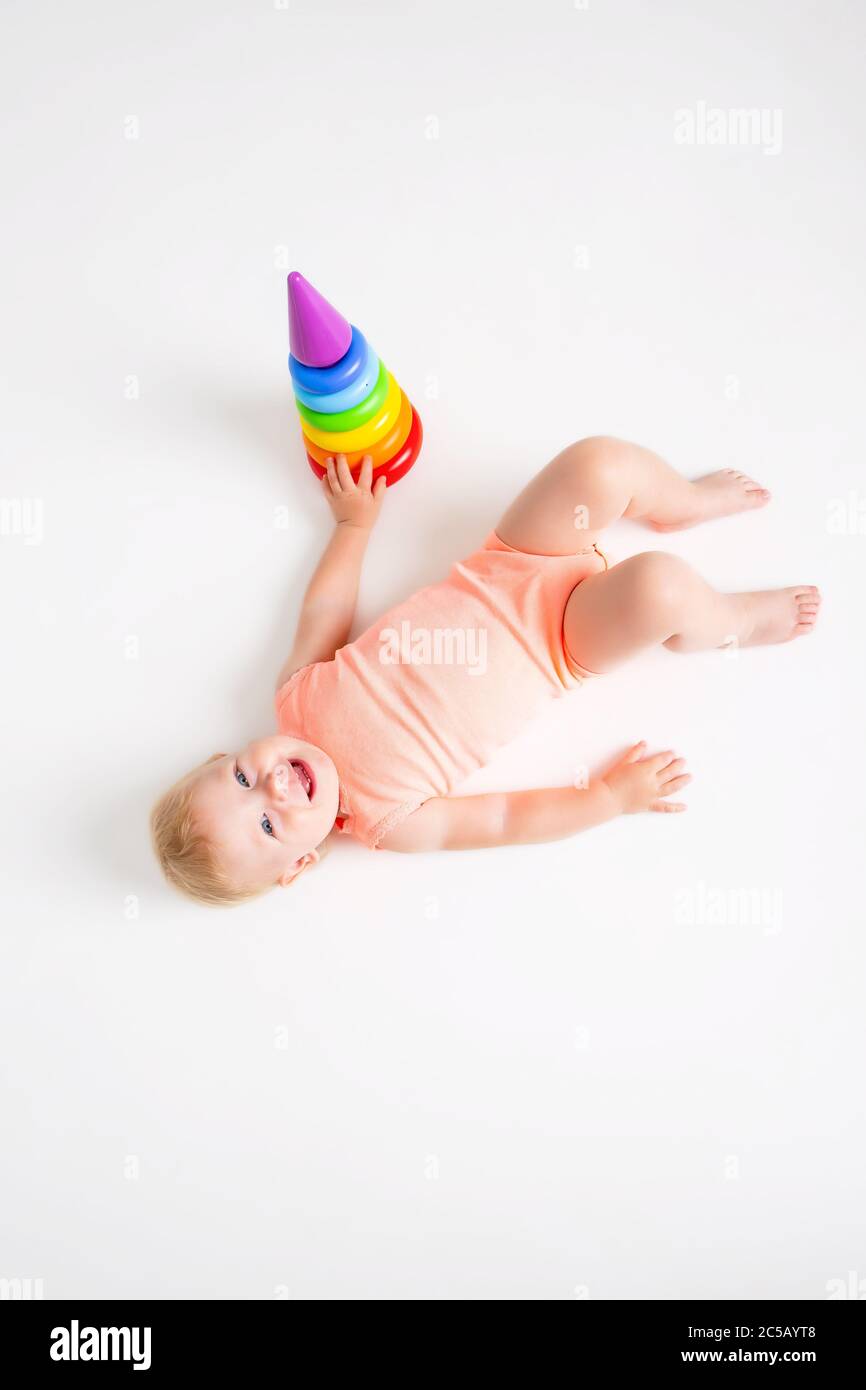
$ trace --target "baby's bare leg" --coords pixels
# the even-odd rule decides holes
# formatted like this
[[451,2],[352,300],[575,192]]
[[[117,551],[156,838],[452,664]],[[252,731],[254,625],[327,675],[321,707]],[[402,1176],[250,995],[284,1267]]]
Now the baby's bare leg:
[[515,548],[539,554],[570,554],[593,545],[607,525],[623,516],[646,522],[661,531],[679,529],[707,519],[763,505],[770,494],[743,475],[727,469],[692,482],[684,478],[650,450],[609,437],[593,437],[569,446],[534,477],[509,508],[495,529],[502,540]]
[[570,595],[564,615],[564,638],[571,657],[588,671],[606,673],[643,649],[662,643],[672,651],[687,652],[713,649],[735,643],[742,646],[783,642],[811,631],[817,619],[820,596],[815,586],[803,585],[776,590],[728,594],[717,592],[680,558],[661,552],[644,552],[582,582]]

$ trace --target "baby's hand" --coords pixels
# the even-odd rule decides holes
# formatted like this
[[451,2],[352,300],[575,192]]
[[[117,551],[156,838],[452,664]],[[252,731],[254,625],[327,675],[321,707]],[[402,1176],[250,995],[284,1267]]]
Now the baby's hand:
[[686,809],[685,803],[663,800],[691,782],[691,777],[683,772],[685,762],[669,751],[647,757],[642,755],[646,745],[644,740],[630,749],[603,778],[616,800],[622,813],[630,814],[649,810],[661,812],[680,812]]
[[386,488],[385,478],[380,477],[371,489],[373,465],[370,455],[364,457],[357,480],[353,477],[345,456],[340,454],[335,458],[328,458],[326,475],[322,478],[322,487],[336,523],[370,531],[377,519]]

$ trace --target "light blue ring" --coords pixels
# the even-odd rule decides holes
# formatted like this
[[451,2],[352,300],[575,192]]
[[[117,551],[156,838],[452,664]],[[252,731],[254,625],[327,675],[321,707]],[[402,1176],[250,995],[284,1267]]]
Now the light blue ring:
[[290,353],[288,360],[290,372],[294,383],[302,389],[315,395],[328,395],[344,389],[354,382],[365,366],[367,351],[367,344],[363,334],[352,325],[352,336],[349,347],[343,357],[331,366],[319,368],[309,366],[299,361]]
[[336,414],[362,403],[375,387],[379,373],[379,360],[372,346],[367,343],[367,358],[362,372],[350,385],[341,390],[325,395],[308,391],[294,384],[294,393],[297,400],[312,410],[324,414]]

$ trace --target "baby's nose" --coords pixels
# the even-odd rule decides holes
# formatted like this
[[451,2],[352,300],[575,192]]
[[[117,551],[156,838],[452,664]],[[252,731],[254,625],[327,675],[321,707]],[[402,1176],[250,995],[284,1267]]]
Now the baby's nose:
[[288,789],[289,775],[288,768],[283,764],[279,764],[272,769],[268,776],[268,783],[271,794],[276,798],[281,799],[285,797]]

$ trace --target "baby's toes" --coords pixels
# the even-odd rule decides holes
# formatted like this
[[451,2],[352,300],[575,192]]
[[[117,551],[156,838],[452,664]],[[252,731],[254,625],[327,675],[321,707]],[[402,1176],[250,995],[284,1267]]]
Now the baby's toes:
[[795,595],[798,611],[798,619],[802,622],[814,622],[817,618],[821,602],[821,594],[815,586],[805,586],[801,589]]
[[746,489],[743,494],[743,501],[744,509],[756,509],[765,506],[771,499],[771,495],[769,491],[758,486]]
[[750,476],[743,473],[731,470],[732,479],[736,482],[743,493],[745,502],[749,505],[756,506],[761,505],[770,499],[770,492]]
[[750,477],[743,475],[740,480],[749,504],[754,505],[762,504],[770,499],[770,492],[758,482]]
[[815,589],[810,588],[796,596],[796,635],[804,635],[812,631],[817,622],[820,606],[820,597]]

